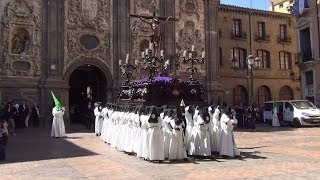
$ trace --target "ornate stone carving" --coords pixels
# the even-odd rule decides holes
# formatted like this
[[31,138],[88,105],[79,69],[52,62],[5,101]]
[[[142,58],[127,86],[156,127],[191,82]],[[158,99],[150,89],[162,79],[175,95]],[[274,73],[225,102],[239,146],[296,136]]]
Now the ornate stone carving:
[[181,13],[188,14],[186,15],[190,16],[195,14],[197,18],[198,22],[200,18],[199,12],[199,8],[198,1],[196,0],[180,0],[180,17],[182,16]]
[[150,27],[147,23],[141,22],[141,20],[134,20],[131,26],[130,35],[131,41],[130,39],[131,44],[132,52],[133,59],[137,59],[141,57],[140,56],[141,52],[147,48],[148,48],[150,39],[151,34],[152,36],[152,31]]
[[[100,60],[104,63],[109,67],[112,67],[111,61],[110,50],[110,1],[96,0],[92,1],[92,0],[69,0],[65,2],[65,54],[64,71],[65,73],[70,64],[76,61],[80,58],[96,59]],[[83,38],[85,34],[86,35],[93,37],[95,42],[91,41],[92,45],[84,44]]]
[[96,0],[83,0],[81,1],[81,5],[82,15],[85,17],[83,18],[94,19],[96,17],[98,8],[98,1]]
[[156,3],[156,0],[134,0],[134,13],[137,13],[138,9],[137,9],[138,7],[146,9],[153,9]]
[[204,47],[203,44],[201,37],[200,30],[195,28],[195,24],[191,21],[188,21],[184,23],[184,27],[179,31],[178,41],[177,43],[177,47],[179,51],[185,50],[191,48],[191,45],[195,45],[195,51],[200,52],[202,51]]
[[2,45],[0,48],[0,55],[3,60],[0,64],[0,75],[11,76],[19,76],[40,77],[41,73],[40,69],[41,59],[41,27],[41,4],[42,0],[13,0],[6,4],[3,15],[1,18],[1,22],[0,41]]

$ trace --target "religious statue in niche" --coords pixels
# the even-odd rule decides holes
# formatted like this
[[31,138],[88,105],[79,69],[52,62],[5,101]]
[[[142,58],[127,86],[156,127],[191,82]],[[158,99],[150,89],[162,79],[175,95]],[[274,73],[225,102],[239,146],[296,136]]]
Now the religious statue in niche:
[[11,53],[14,54],[20,54],[24,52],[27,53],[29,53],[31,49],[31,38],[29,33],[25,28],[17,27],[13,32],[11,40]]

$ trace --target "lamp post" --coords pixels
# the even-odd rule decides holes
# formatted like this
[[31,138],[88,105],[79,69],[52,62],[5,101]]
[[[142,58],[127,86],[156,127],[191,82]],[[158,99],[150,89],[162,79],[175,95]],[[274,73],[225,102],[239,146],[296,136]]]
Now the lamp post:
[[[230,60],[232,64],[232,68],[236,70],[247,70],[247,87],[249,92],[248,99],[248,104],[251,105],[252,105],[253,97],[253,70],[255,69],[259,69],[261,65],[261,59],[258,57],[253,56],[255,55],[248,55],[246,59],[246,66],[243,68],[240,67],[238,59],[232,58]],[[249,83],[249,79],[250,81],[250,86]]]
[[187,67],[186,71],[191,73],[189,78],[191,82],[192,81],[195,81],[194,74],[196,71],[197,73],[197,68],[194,66],[197,64],[203,64],[204,62],[205,56],[205,52],[203,51],[202,50],[201,57],[197,57],[197,53],[194,49],[194,45],[192,45],[191,50],[185,50],[183,53],[183,63],[189,63],[190,65],[190,67]]

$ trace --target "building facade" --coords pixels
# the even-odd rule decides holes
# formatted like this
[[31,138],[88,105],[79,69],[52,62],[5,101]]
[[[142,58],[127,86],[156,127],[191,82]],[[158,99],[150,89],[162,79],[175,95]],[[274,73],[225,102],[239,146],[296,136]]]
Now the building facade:
[[275,12],[285,13],[290,14],[291,11],[294,3],[295,3],[296,0],[270,0],[270,6],[269,10]]
[[300,13],[297,16],[297,24],[298,46],[299,58],[297,62],[301,69],[301,74],[302,98],[307,99],[313,102],[318,105],[320,104],[320,72],[319,74],[320,66],[320,53],[319,44],[320,40],[319,13],[319,1],[315,0],[310,0],[307,7],[299,10]]
[[[234,105],[248,104],[246,97],[252,95],[252,103],[259,105],[263,104],[265,101],[274,99],[278,100],[289,99],[300,99],[300,82],[291,80],[290,74],[294,73],[298,75],[299,70],[295,63],[295,58],[297,44],[295,28],[295,19],[290,15],[286,14],[236,7],[224,5],[220,5],[218,14],[219,18],[218,22],[219,32],[220,66],[219,72],[220,80],[223,84],[224,90],[226,94],[226,101]],[[262,60],[260,69],[253,69],[252,79],[246,67],[246,60],[248,55],[252,55],[258,57]],[[230,60],[237,60],[237,68],[233,68]]]
[[[120,76],[119,59],[125,59],[127,53],[130,57],[129,62],[133,62],[141,56],[141,52],[147,48],[150,40],[151,31],[150,24],[129,15],[144,15],[151,16],[154,12],[157,16],[166,17],[175,17],[177,21],[166,21],[159,25],[161,37],[160,48],[164,50],[164,57],[170,60],[172,70],[171,75],[182,79],[190,78],[186,69],[189,65],[182,62],[182,51],[190,49],[193,44],[198,55],[204,50],[206,54],[204,65],[197,65],[198,71],[196,76],[202,82],[209,101],[220,102],[225,101],[229,104],[239,103],[233,99],[240,99],[245,96],[246,86],[246,77],[243,72],[235,71],[229,66],[230,48],[241,48],[249,54],[256,52],[264,54],[264,57],[270,57],[270,63],[266,63],[267,68],[259,72],[254,71],[254,97],[260,97],[262,92],[269,93],[269,98],[279,98],[279,92],[285,92],[286,98],[294,98],[298,96],[296,83],[289,83],[288,74],[291,70],[297,73],[295,68],[290,63],[296,49],[296,41],[293,37],[291,29],[294,23],[289,15],[259,11],[252,11],[248,9],[221,5],[219,0],[182,0],[178,1],[170,0],[111,0],[2,0],[0,4],[0,40],[2,45],[0,49],[0,101],[14,100],[18,102],[26,102],[30,105],[36,103],[40,105],[40,111],[43,125],[49,125],[51,120],[51,110],[53,103],[50,91],[54,91],[66,109],[66,120],[69,119],[69,108],[78,105],[85,105],[88,101],[115,102],[118,89],[124,79]],[[234,19],[240,18],[243,24],[242,28],[249,34],[245,40],[240,38],[232,39],[230,34],[233,28]],[[255,41],[258,20],[265,22],[266,32],[270,33],[270,42]],[[291,42],[278,42],[279,25],[286,25],[284,40],[291,36]],[[145,73],[143,68],[139,68],[137,78]],[[252,28],[248,29],[248,20],[250,16]],[[277,86],[279,82],[289,85],[282,87]],[[277,66],[280,57],[283,63]]]

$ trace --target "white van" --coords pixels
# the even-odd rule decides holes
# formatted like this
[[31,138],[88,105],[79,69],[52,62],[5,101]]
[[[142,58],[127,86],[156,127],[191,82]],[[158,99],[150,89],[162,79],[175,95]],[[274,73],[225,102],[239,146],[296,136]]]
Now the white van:
[[[278,117],[280,122],[282,121],[290,124],[297,127],[305,125],[320,125],[320,110],[312,103],[307,100],[284,100],[280,101],[277,101]],[[272,121],[272,113],[273,105],[274,101],[266,101],[265,104],[264,117],[264,121]]]

